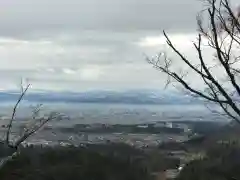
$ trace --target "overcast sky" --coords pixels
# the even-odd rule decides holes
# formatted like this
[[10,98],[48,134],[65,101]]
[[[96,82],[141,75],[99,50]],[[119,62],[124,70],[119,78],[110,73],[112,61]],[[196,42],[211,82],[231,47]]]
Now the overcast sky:
[[96,89],[140,89],[147,88],[154,89],[161,88],[165,78],[162,74],[153,69],[145,60],[144,54],[153,55],[165,48],[164,41],[162,34],[163,29],[167,30],[172,38],[183,51],[191,53],[190,45],[187,41],[195,40],[196,25],[195,18],[198,11],[202,9],[201,3],[197,0],[81,0],[0,0],[0,90],[9,90],[17,88],[21,78],[27,78],[35,90],[57,90],[82,91]]

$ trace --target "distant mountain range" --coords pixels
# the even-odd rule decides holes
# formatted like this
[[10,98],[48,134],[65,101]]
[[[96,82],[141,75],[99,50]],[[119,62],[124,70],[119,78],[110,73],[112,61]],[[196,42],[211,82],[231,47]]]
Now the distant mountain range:
[[[197,104],[202,103],[201,101],[188,96],[175,93],[166,92],[152,91],[142,91],[138,90],[124,91],[99,91],[90,91],[78,93],[68,92],[42,92],[28,93],[24,99],[31,102],[50,103],[62,102],[77,103],[114,103],[135,104]],[[19,94],[15,92],[0,92],[0,102],[12,101],[16,101],[19,96]]]
[[[90,91],[78,93],[68,92],[42,92],[28,93],[24,99],[31,102],[36,102],[45,103],[43,102],[52,103],[60,102],[79,103],[113,103],[136,104],[197,104],[202,103],[201,101],[188,96],[175,93],[154,91],[141,91],[130,91]],[[12,101],[16,101],[19,96],[19,94],[15,92],[0,92],[0,102]]]

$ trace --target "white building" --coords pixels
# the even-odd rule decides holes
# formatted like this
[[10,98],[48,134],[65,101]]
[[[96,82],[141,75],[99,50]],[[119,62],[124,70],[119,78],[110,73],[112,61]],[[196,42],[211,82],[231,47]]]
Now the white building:
[[148,128],[148,125],[140,125],[136,126],[139,128]]
[[173,123],[171,122],[166,122],[166,127],[171,128],[173,128]]
[[154,126],[155,128],[166,127],[166,122],[157,122]]
[[169,128],[173,128],[173,123],[171,122],[158,122],[153,126],[156,128],[165,127]]

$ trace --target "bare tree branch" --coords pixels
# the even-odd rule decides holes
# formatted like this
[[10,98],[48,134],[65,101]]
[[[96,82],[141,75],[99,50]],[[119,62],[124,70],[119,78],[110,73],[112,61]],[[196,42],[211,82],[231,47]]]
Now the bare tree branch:
[[[194,75],[200,76],[201,80],[204,85],[203,87],[193,87],[186,79],[190,73],[183,76],[171,67],[174,61],[169,62],[168,57],[165,55],[160,58],[158,56],[157,60],[151,59],[146,60],[158,70],[162,72],[168,76],[167,84],[170,84],[169,77],[177,83],[183,86],[191,94],[217,104],[223,111],[229,117],[240,123],[240,104],[239,106],[240,87],[238,82],[240,73],[239,54],[233,55],[238,52],[235,51],[240,45],[240,11],[236,14],[230,5],[228,0],[204,0],[208,6],[207,10],[208,20],[208,27],[204,28],[201,16],[197,16],[197,21],[199,34],[197,43],[193,44],[197,54],[200,63],[198,66],[194,65],[192,60],[188,59],[186,55],[182,54],[172,42],[164,30],[163,35],[165,36],[167,45],[178,55],[183,64],[187,65],[192,71]],[[212,60],[217,60],[217,64],[212,66],[208,66],[209,59],[204,59],[204,51],[202,51],[202,46],[208,47],[215,52]],[[214,68],[219,68],[223,69],[222,73],[223,77],[214,72]],[[207,41],[207,46],[202,41],[202,35]]]
[[[157,64],[158,63],[153,61],[155,60],[148,59],[146,60],[156,68],[167,74],[167,75],[175,80],[185,87],[186,89],[195,94],[199,95],[199,96],[204,98],[208,100],[213,102],[217,102],[217,100],[212,98],[205,94],[197,90],[192,87],[182,78],[176,73],[175,72],[171,72],[170,70],[165,67],[162,67]],[[224,100],[220,100],[223,102],[221,103],[226,103],[228,102]]]
[[22,90],[21,94],[18,99],[16,104],[15,105],[13,109],[12,115],[9,123],[7,127],[8,127],[6,137],[6,143],[9,144],[9,138],[12,126],[12,124],[15,118],[16,112],[17,109],[19,105],[26,93],[30,86],[30,85],[29,83],[23,91],[23,85],[21,88]]
[[31,128],[26,130],[25,131],[23,135],[24,136],[22,136],[14,143],[14,147],[16,148],[29,137],[39,130],[40,129],[48,122],[52,120],[56,120],[59,116],[59,114],[57,113],[52,113],[46,118],[41,118],[38,120],[39,122],[38,124]]
[[17,139],[17,140],[10,142],[10,139],[11,131],[13,124],[14,119],[15,121],[16,113],[17,109],[27,92],[30,86],[30,84],[28,84],[24,89],[22,85],[21,88],[21,93],[15,105],[14,106],[10,121],[7,127],[6,137],[5,141],[0,141],[0,145],[1,144],[6,148],[14,152],[8,156],[1,159],[0,160],[0,168],[4,166],[7,162],[11,160],[17,155],[20,153],[19,148],[19,147],[23,142],[34,134],[41,129],[44,125],[50,121],[55,120],[56,120],[61,116],[58,112],[53,112],[46,116],[40,117],[40,112],[42,105],[40,104],[33,108],[31,120],[29,124],[28,125],[27,123],[28,127],[24,128],[23,133]]

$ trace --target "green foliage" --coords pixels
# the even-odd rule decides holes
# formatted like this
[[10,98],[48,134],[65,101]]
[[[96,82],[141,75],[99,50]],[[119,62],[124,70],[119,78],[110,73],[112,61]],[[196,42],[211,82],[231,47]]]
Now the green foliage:
[[180,163],[180,159],[175,158],[171,157],[167,157],[159,152],[160,151],[153,151],[148,154],[147,162],[147,166],[150,170],[151,171],[156,172],[163,171],[167,169],[177,169],[179,167]]
[[240,171],[238,170],[240,166],[240,149],[238,146],[232,145],[214,145],[216,146],[210,148],[207,153],[207,157],[201,160],[196,160],[189,163],[181,172],[177,180],[235,180],[240,179]]
[[[145,167],[140,162],[133,158],[128,157],[122,158],[124,156],[118,156],[113,153],[98,153],[95,148],[76,148],[72,147],[70,148],[28,148],[23,150],[20,156],[8,163],[3,168],[0,172],[0,179],[3,180],[66,180],[72,179],[77,180],[79,179],[84,180],[140,180],[146,180],[150,178],[149,173]],[[115,149],[118,154],[121,154],[119,150]]]

